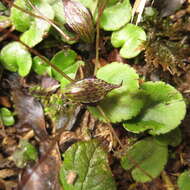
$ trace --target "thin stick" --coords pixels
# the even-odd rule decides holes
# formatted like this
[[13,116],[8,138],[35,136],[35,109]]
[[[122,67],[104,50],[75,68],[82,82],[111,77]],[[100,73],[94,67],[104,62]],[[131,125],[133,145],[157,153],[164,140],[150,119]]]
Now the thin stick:
[[161,174],[163,180],[165,184],[166,189],[169,190],[175,190],[175,188],[171,181],[170,177],[169,177],[165,171],[164,170]]
[[20,40],[17,36],[11,33],[8,35],[15,40],[18,41],[27,48],[30,52],[39,57],[45,62],[49,65],[56,71],[59,73],[65,78],[71,82],[75,82],[76,81],[71,78],[60,69],[55,65],[48,60],[37,51],[31,48],[26,44]]
[[[102,116],[103,116],[107,123],[111,131],[114,135],[115,137],[122,149],[124,149],[124,146],[119,139],[112,126],[110,123],[110,119],[107,117],[102,108],[98,105],[97,108]],[[126,156],[127,156],[129,161],[143,173],[149,177],[149,178],[153,180],[153,178],[147,171],[140,167],[140,165],[127,154]]]
[[111,130],[112,133],[115,137],[121,148],[124,148],[123,144],[122,144],[114,130],[111,124],[110,123],[110,119],[107,117],[102,108],[98,105],[97,108],[102,116],[103,116],[106,121],[108,125],[110,130]]
[[98,14],[96,28],[96,53],[95,64],[94,75],[96,74],[97,70],[98,69],[100,65],[99,60],[99,47],[100,31],[100,18],[106,5],[107,1],[108,0],[104,0],[104,2],[99,2],[103,0],[99,0],[98,10]]
[[[26,10],[19,6],[14,3],[12,3],[8,0],[5,0],[7,3],[21,11],[27,14],[36,18],[42,19],[43,20],[47,22],[55,28],[66,40],[74,40],[74,38],[71,38],[64,33],[51,19],[49,19],[42,14],[38,9],[38,11],[40,14],[41,15],[37,15],[31,12]],[[29,0],[27,1],[30,3],[31,7],[36,9]]]
[[[11,27],[8,31],[1,36],[0,37],[0,42],[6,39],[13,30],[14,32],[14,27]],[[0,31],[1,33],[1,28]]]

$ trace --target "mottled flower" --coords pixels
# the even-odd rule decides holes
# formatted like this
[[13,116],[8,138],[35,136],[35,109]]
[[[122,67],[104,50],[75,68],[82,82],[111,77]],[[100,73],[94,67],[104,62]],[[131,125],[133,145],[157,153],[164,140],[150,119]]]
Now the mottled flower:
[[86,103],[96,103],[103,99],[107,94],[107,93],[116,88],[119,88],[122,84],[122,83],[118,85],[108,83],[100,79],[94,78],[88,78],[69,84],[66,88],[65,92],[65,96],[69,99],[75,102]]
[[92,43],[94,40],[94,36],[95,32],[93,20],[91,12],[79,2],[71,0],[63,0],[64,10],[66,21],[66,22],[71,29],[84,41],[88,43]]

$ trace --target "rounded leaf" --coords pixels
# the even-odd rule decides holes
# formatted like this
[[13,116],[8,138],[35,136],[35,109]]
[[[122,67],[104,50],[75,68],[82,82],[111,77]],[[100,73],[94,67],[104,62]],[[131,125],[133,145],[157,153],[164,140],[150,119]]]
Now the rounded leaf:
[[13,115],[9,109],[3,107],[3,108],[0,109],[0,118],[2,119],[3,125],[8,126],[10,126],[14,124],[15,122]]
[[[49,30],[51,26],[48,22],[38,18],[35,18],[33,22],[31,24],[29,29],[23,33],[20,39],[22,39],[20,40],[29,46],[29,47],[33,47],[43,40],[44,36],[46,35]],[[44,2],[41,2],[37,4],[36,7],[43,15],[50,19],[53,19],[54,17],[54,12],[52,8],[49,4]],[[38,12],[34,12],[35,14],[39,14]]]
[[[11,10],[11,14],[10,16],[12,23],[16,30],[21,31],[19,32],[24,32],[29,29],[29,28],[31,24],[32,19],[33,21],[33,17],[32,17],[28,14],[27,14],[20,10],[14,7],[12,7]],[[17,0],[13,3],[18,6],[26,10],[31,11],[31,9],[26,2],[27,1],[21,0]]]
[[129,131],[133,132],[134,127],[137,134],[138,133],[146,130],[150,128],[149,133],[153,135],[157,135],[166,133],[174,129],[180,124],[182,119],[184,118],[186,111],[186,106],[182,96],[175,88],[170,85],[163,82],[145,82],[141,87],[143,91],[146,95],[147,96],[147,100],[146,105],[141,114],[136,118],[130,121],[125,123],[124,126]]
[[113,31],[117,30],[123,26],[130,21],[130,20],[132,13],[132,9],[129,0],[124,0],[123,2],[119,2],[116,4],[112,6],[106,7],[100,19],[100,24],[101,28],[102,28],[107,31]]
[[[127,151],[126,155],[122,157],[121,162],[122,167],[127,170],[132,169],[132,176],[135,181],[144,183],[153,180],[145,173],[147,173],[153,178],[157,177],[160,174],[167,162],[168,154],[167,146],[164,146],[157,143],[155,139],[151,138],[147,138],[136,143]],[[140,168],[141,168],[146,172],[144,172],[140,169],[137,167],[135,167],[133,162],[131,161],[133,161],[138,164]]]
[[51,76],[51,67],[39,57],[37,56],[36,55],[33,59],[32,69],[38,74],[40,75],[47,74],[50,76]]
[[190,171],[189,170],[184,172],[179,176],[177,183],[180,190],[189,190],[190,188]]
[[[112,63],[107,65],[99,69],[97,73],[97,78],[101,79],[109,83],[114,84],[120,84],[123,80],[123,83],[121,87],[113,90],[98,104],[110,120],[112,122],[121,122],[122,120],[126,120],[130,119],[138,114],[143,105],[143,101],[138,95],[138,86],[139,88],[138,80],[138,76],[134,69],[128,65],[122,63],[114,62]],[[105,121],[105,118],[101,115],[96,107],[90,107],[89,105],[88,109],[91,113],[99,119]]]
[[131,24],[127,24],[125,27],[118,31],[112,33],[111,40],[112,45],[117,48],[120,47],[121,47],[120,54],[123,58],[132,58],[137,56],[143,49],[143,44],[146,40],[146,34],[142,28],[138,26]]
[[182,136],[181,132],[179,128],[177,128],[168,133],[157,136],[154,138],[158,141],[156,142],[167,145],[170,145],[174,147],[178,146],[181,142],[182,140]]
[[[110,169],[108,163],[107,153],[101,148],[99,143],[97,141],[93,140],[92,141],[84,142],[79,142],[71,146],[63,155],[64,159],[62,167],[60,173],[60,179],[64,189],[71,190],[88,190],[92,189],[99,190],[107,189],[112,190],[116,190],[116,185],[114,180]],[[68,179],[71,178],[71,174],[73,174],[74,178],[73,180]]]
[[0,60],[4,67],[8,70],[14,72],[18,71],[19,75],[24,77],[25,76],[29,73],[32,65],[32,61],[31,54],[26,50],[25,46],[24,46],[18,42],[12,42],[8,44],[1,50],[0,55]]
[[[71,73],[76,73],[76,68],[72,66],[75,66],[75,60],[77,56],[76,52],[72,50],[68,49],[69,50],[62,50],[56,53],[52,59],[51,60],[52,63],[56,65],[56,66],[67,74],[69,75]],[[55,79],[61,81],[64,77],[59,73],[53,69],[52,70],[52,74]]]

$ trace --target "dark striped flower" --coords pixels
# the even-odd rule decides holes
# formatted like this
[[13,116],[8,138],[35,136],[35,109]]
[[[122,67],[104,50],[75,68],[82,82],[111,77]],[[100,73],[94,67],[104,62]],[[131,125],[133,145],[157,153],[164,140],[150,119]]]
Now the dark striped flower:
[[92,15],[90,11],[79,2],[72,0],[63,0],[64,10],[66,21],[66,22],[71,29],[84,41],[88,43],[92,43],[94,40],[95,30]]
[[82,80],[81,80],[74,83],[70,84],[66,87],[65,96],[69,99],[75,102],[86,103],[96,103],[103,99],[107,94],[107,93],[116,88],[119,88],[122,84],[122,83],[118,85],[108,83],[100,79],[94,78],[87,78]]

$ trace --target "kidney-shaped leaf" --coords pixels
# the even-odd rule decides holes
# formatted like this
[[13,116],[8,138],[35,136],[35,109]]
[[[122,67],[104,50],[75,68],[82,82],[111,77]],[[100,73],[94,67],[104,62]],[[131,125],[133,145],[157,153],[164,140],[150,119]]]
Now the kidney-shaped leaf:
[[[84,142],[79,142],[73,145],[64,153],[63,158],[64,156],[64,160],[60,173],[60,179],[64,189],[71,190],[104,190],[102,189],[116,190],[116,186],[110,169],[108,163],[107,155],[105,151],[101,148],[99,143],[97,141],[93,140],[92,141]],[[72,179],[69,178],[74,178]]]
[[31,55],[26,49],[23,45],[18,42],[12,42],[3,47],[3,48],[0,53],[0,60],[4,67],[8,70],[14,72],[18,71],[19,75],[22,76],[26,76],[30,71],[32,64],[32,60]]
[[[42,41],[44,36],[46,35],[49,30],[51,25],[48,22],[38,18],[35,18],[33,22],[31,24],[30,28],[25,32],[23,34],[20,39],[26,44],[31,47],[33,47],[37,44]],[[54,12],[52,8],[49,4],[42,1],[40,3],[36,4],[36,8],[46,17],[50,19],[53,19],[54,17]],[[39,15],[38,11],[34,12],[34,13]]]
[[[75,51],[69,49],[67,50],[62,50],[55,54],[51,61],[54,64],[65,73],[70,77],[74,79],[77,71],[79,67],[82,63],[82,61],[76,61],[76,59],[77,55]],[[52,74],[55,79],[60,81],[61,82],[61,86],[63,87],[70,82],[66,79],[59,73],[53,69],[52,70]]]
[[[158,176],[164,168],[165,165],[167,161],[168,153],[167,146],[161,145],[157,143],[155,139],[151,138],[147,138],[147,139],[139,141],[132,146],[127,152],[125,156],[122,157],[121,162],[122,167],[127,170],[132,169],[132,176],[135,181],[144,183],[152,180],[150,177],[154,178]],[[137,165],[142,169],[140,169],[136,166],[134,166],[134,163],[135,163],[139,164]],[[135,162],[133,163],[132,162],[133,160]]]
[[39,57],[37,56],[36,55],[33,59],[32,69],[38,74],[41,75],[49,74],[47,75],[51,76],[51,67],[43,60]]
[[130,21],[131,16],[132,12],[132,9],[129,0],[124,0],[123,2],[119,2],[116,4],[112,6],[106,7],[102,15],[100,20],[100,24],[101,28],[102,28],[107,31],[113,31],[117,30],[123,26]]
[[174,129],[180,124],[182,119],[184,118],[186,111],[186,106],[182,96],[175,88],[170,85],[166,84],[163,82],[145,82],[141,87],[146,95],[147,95],[147,103],[146,107],[138,117],[133,120],[124,124],[124,127],[128,130],[132,132],[139,133],[148,129],[152,129],[148,132],[153,135],[157,135],[166,133]]
[[179,177],[177,183],[180,190],[189,190],[190,188],[190,171],[186,171],[182,173]]
[[[137,93],[139,85],[138,84],[138,76],[134,69],[128,65],[122,63],[114,62],[110,64],[103,67],[98,70],[97,74],[97,78],[104,80],[107,82],[114,84],[120,84],[123,80],[123,83],[121,87],[113,90],[98,104],[109,118],[111,122],[119,122],[123,120],[127,120],[130,119],[138,114],[143,105],[143,100],[139,97]],[[103,117],[99,112],[96,107],[91,107],[89,106],[88,108],[91,113],[99,119],[106,121]]]
[[120,55],[124,58],[132,58],[136,56],[144,49],[143,44],[145,42],[146,38],[146,34],[142,28],[138,26],[132,24],[128,24],[120,30],[112,33],[111,40],[112,45],[117,48],[120,47],[121,47],[120,51]]

